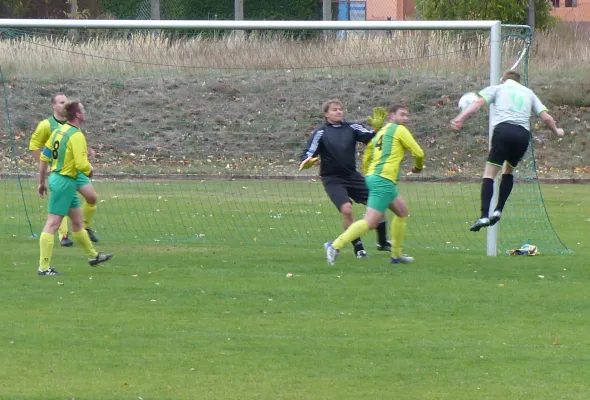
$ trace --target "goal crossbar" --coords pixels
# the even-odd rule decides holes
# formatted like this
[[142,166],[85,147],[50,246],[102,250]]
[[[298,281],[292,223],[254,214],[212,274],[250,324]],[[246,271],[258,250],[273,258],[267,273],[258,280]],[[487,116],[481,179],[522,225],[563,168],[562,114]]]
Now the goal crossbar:
[[[320,30],[424,30],[430,29],[445,30],[492,30],[497,29],[499,33],[501,25],[500,21],[487,20],[483,21],[277,21],[255,20],[246,21],[224,20],[84,20],[80,19],[72,20],[40,19],[0,19],[0,27],[9,28],[56,28],[89,29],[98,28],[102,29],[115,28],[150,29],[233,29],[237,30],[260,29],[274,30],[295,29]],[[499,34],[497,40],[501,40]]]

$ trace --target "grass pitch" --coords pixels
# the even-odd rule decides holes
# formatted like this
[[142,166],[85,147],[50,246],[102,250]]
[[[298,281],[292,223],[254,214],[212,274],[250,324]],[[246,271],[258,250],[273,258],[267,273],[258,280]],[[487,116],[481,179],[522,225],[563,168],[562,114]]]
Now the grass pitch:
[[0,342],[4,362],[0,368],[0,398],[5,399],[498,399],[586,399],[590,374],[587,369],[588,337],[588,216],[582,205],[589,195],[587,186],[545,187],[545,200],[558,232],[576,254],[546,254],[536,257],[486,257],[480,252],[412,248],[417,260],[413,265],[388,266],[388,254],[371,251],[369,260],[356,260],[348,248],[332,268],[325,263],[321,241],[312,246],[235,246],[205,242],[149,244],[130,240],[111,240],[106,231],[98,248],[117,252],[114,259],[100,268],[89,268],[78,248],[55,248],[54,267],[65,274],[57,277],[35,276],[38,255],[38,241],[19,237],[3,241],[0,246],[3,258],[1,299],[4,303]]

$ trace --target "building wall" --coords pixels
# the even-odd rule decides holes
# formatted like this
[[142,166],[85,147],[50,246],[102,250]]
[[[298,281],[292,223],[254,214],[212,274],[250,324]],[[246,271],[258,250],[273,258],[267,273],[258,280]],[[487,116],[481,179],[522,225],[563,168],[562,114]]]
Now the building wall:
[[[559,7],[553,7],[552,14],[553,15],[566,22],[590,22],[590,0],[577,0],[577,7],[566,7],[566,0],[559,0]],[[553,0],[553,5],[557,4],[557,0]]]
[[391,17],[392,20],[396,20],[400,19],[398,11],[398,3],[404,0],[367,0],[366,5],[366,16],[367,20],[387,20],[387,17]]
[[[394,20],[415,19],[415,0],[366,0],[366,20],[386,20],[389,15]],[[553,4],[559,3],[559,7],[554,7],[551,14],[566,22],[590,22],[590,0],[570,0],[574,3],[578,3],[576,7],[566,7],[567,2],[569,5],[569,0],[552,0]]]

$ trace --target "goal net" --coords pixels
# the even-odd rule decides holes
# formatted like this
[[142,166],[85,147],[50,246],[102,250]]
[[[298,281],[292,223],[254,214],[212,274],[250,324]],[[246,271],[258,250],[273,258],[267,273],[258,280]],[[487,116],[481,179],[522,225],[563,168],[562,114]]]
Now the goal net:
[[[315,126],[322,123],[321,103],[332,97],[342,100],[346,120],[364,123],[374,107],[402,103],[409,106],[412,116],[408,127],[426,152],[426,168],[422,176],[404,176],[399,188],[410,208],[406,248],[484,252],[487,235],[469,232],[469,226],[479,214],[480,179],[488,147],[488,120],[486,111],[480,111],[459,134],[451,130],[449,122],[457,113],[457,100],[466,91],[476,91],[489,85],[494,45],[489,28],[441,29],[418,29],[409,22],[396,29],[360,29],[353,23],[325,23],[326,29],[290,27],[286,21],[283,30],[267,29],[265,24],[236,31],[199,23],[144,29],[151,21],[136,21],[128,26],[85,28],[65,25],[53,27],[4,27],[0,45],[3,100],[0,106],[1,152],[0,235],[27,238],[39,234],[46,217],[46,199],[39,199],[36,193],[38,164],[27,147],[36,123],[51,115],[50,99],[57,91],[84,102],[88,118],[82,129],[96,155],[91,161],[95,169],[94,183],[100,199],[92,227],[104,241],[168,242],[222,245],[318,246],[342,232],[342,219],[323,191],[317,167],[299,173],[298,167],[305,144]],[[498,228],[497,253],[532,242],[545,252],[566,250],[553,229],[543,204],[532,148],[515,173],[516,186]],[[500,71],[514,66],[527,76],[528,54],[523,54],[529,35],[521,28],[503,28]],[[355,217],[361,218],[364,206],[355,205]],[[412,160],[409,156],[403,170],[410,171]]]

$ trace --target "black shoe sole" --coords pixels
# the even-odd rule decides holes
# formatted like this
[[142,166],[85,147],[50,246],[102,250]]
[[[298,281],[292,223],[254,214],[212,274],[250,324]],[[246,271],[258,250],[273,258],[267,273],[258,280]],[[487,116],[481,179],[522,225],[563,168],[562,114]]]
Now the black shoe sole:
[[98,243],[99,241],[99,240],[95,235],[94,233],[91,233],[87,230],[89,229],[86,229],[89,237],[90,241],[94,243]]
[[492,225],[478,225],[476,226],[472,226],[470,227],[470,231],[475,232],[477,232],[480,231],[482,228],[487,227]]
[[109,260],[113,257],[114,254],[111,254],[107,256],[108,257],[102,260],[98,260],[94,259],[89,261],[90,266],[94,266],[93,267],[97,265],[105,262]]
[[496,224],[500,221],[500,218],[490,218],[490,225],[488,226],[492,226]]

